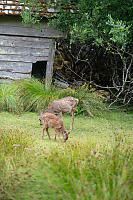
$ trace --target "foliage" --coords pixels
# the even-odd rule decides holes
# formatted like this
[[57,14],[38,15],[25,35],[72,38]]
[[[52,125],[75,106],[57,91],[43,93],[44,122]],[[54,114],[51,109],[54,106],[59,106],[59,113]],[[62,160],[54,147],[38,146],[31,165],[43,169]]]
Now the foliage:
[[[109,21],[113,20],[115,21],[117,26],[117,30],[120,32],[120,36],[117,35],[117,39],[119,37],[121,37],[122,33],[129,34],[129,30],[130,26],[123,30],[123,23],[125,23],[129,25],[131,24],[132,26],[132,18],[129,14],[127,19],[127,17],[126,13],[125,16],[122,12],[123,9],[125,9],[124,13],[128,12],[131,8],[132,7],[131,2],[130,0],[125,3],[129,6],[131,5],[131,7],[130,8],[125,6],[125,4],[121,4],[123,3],[116,0],[117,1],[90,1],[82,0],[84,1],[79,1],[72,6],[73,11],[70,15],[74,17],[70,17],[67,15],[66,23],[67,19],[71,25],[69,34],[70,32],[71,38],[72,38],[76,39],[77,37],[81,41],[88,39],[92,39],[96,41],[101,39],[102,40],[106,40],[110,39],[110,33],[115,36],[116,32],[112,30],[116,28],[116,27],[112,26],[112,24],[107,23],[108,21],[108,16],[110,16]],[[57,19],[54,19],[54,24],[56,24],[56,20],[57,20],[57,26],[59,22],[59,27],[65,26],[61,23],[57,16]],[[60,7],[60,10],[61,14],[59,13],[60,16],[64,15],[64,13]],[[127,42],[131,42],[128,38],[124,38]],[[113,13],[115,8],[117,8],[117,12]],[[69,9],[64,12],[69,13]],[[67,4],[69,6],[71,1]],[[66,30],[68,30],[68,27],[66,27]],[[121,43],[121,45],[123,41],[122,39]],[[117,40],[115,41],[117,44]],[[120,9],[123,8],[122,10]]]
[[[41,9],[41,5],[38,1],[34,0],[29,0],[31,1],[27,0],[19,0],[20,3],[24,3],[24,4],[27,9],[23,9],[21,13],[22,19],[23,19],[23,23],[29,24],[30,23],[34,24],[39,23],[41,17],[40,14],[39,10]],[[36,13],[35,11],[36,9]]]
[[126,22],[125,24],[122,20],[118,20],[116,21],[110,16],[112,15],[108,15],[109,20],[105,23],[108,25],[109,25],[110,29],[109,33],[110,37],[110,40],[114,42],[115,43],[120,45],[120,43],[122,47],[125,48],[128,42],[129,32],[130,34],[129,28],[130,30],[131,26],[126,26]]
[[[6,85],[2,84],[0,86],[0,97],[1,111],[8,111],[16,113],[20,113],[26,111],[40,112],[41,108],[46,109],[50,103],[56,99],[59,99],[68,96],[72,96],[78,98],[80,102],[78,106],[78,109],[77,114],[79,114],[85,112],[87,108],[92,110],[92,111],[98,108],[102,110],[106,108],[106,106],[103,102],[103,99],[97,95],[92,92],[90,92],[87,86],[83,86],[82,88],[76,90],[69,88],[65,89],[61,89],[54,86],[48,89],[45,88],[44,83],[39,81],[36,79],[30,79],[28,80],[24,80],[16,81],[12,83]],[[84,104],[83,105],[82,101],[85,100]]]
[[[72,0],[57,0],[55,3],[50,0],[47,8],[53,8],[56,12],[56,17],[49,18],[53,25],[59,29],[63,31],[67,31],[68,35],[72,41],[79,39],[80,41],[91,40],[99,43],[103,40],[110,40],[110,39],[123,45],[123,41],[127,43],[131,43],[131,34],[132,28],[131,30],[132,20],[132,9],[133,9],[131,0],[125,2],[117,0],[106,1],[108,0],[100,1],[84,0],[80,0],[76,1]],[[22,0],[29,8],[32,8],[31,4],[35,4],[36,0],[32,0],[28,1]],[[111,37],[110,38],[110,34],[115,36]],[[124,40],[119,39],[122,37]],[[40,7],[42,5],[39,5],[39,9]],[[22,16],[24,19],[26,17]],[[109,21],[107,20],[109,16]],[[30,9],[29,12],[31,13]],[[36,5],[37,10],[37,4]]]

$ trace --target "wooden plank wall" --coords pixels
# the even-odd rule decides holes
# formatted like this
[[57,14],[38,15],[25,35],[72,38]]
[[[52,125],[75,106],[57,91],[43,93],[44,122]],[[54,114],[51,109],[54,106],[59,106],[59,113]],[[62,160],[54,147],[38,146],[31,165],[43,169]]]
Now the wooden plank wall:
[[[19,18],[14,17],[8,18],[10,17],[2,17],[0,21],[0,78],[15,79],[23,78],[27,78],[31,76],[32,67],[32,63],[34,63],[38,61],[49,61],[48,64],[49,63],[46,70],[52,73],[52,65],[53,63],[50,63],[50,59],[53,62],[53,53],[52,56],[52,60],[50,57],[51,47],[52,47],[54,43],[54,39],[53,38],[61,37],[61,35],[58,31],[54,31],[54,29],[44,24],[41,27],[41,29],[34,26],[24,26],[19,19]],[[51,69],[49,70],[48,70],[49,66]]]
[[53,41],[50,39],[39,38],[29,37],[20,37],[4,35],[0,35],[0,78],[18,79],[19,78],[26,78],[31,76],[32,67],[32,63],[34,63],[38,61],[48,61],[49,49],[50,43]]

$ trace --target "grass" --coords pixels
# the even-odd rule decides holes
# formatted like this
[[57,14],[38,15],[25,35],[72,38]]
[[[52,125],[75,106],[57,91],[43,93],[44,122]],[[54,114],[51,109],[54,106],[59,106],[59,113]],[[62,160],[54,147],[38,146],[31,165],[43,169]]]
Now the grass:
[[10,84],[0,84],[0,111],[6,111],[16,113],[21,110],[21,108],[19,98],[19,93],[18,89],[14,83]]
[[[46,135],[44,141],[41,140],[41,128],[39,124],[39,114],[29,112],[18,114],[3,112],[0,113],[0,193],[0,199],[5,200],[36,200],[40,199],[45,200],[82,200],[133,200],[133,134],[133,123],[132,112],[128,113],[124,113],[116,111],[101,110],[94,118],[89,118],[88,116],[78,115],[76,117],[73,130],[71,133],[70,137],[66,143],[54,142],[54,130],[49,130],[53,138],[49,141]],[[68,129],[72,119],[70,115],[65,115],[63,119],[66,129]]]
[[[104,98],[94,92],[88,90],[86,85],[79,89],[75,90],[70,88],[62,90],[53,87],[49,90],[45,89],[44,84],[34,79],[26,80],[14,82],[8,85],[0,84],[0,173],[0,200],[36,200],[40,199],[45,200],[49,199],[52,200],[101,200],[132,200],[133,198],[133,149],[133,123],[132,111],[125,113],[118,111],[111,111],[107,109],[107,105]],[[80,99],[77,111],[73,130],[67,142],[66,143],[54,142],[54,130],[49,130],[53,138],[49,141],[46,135],[44,141],[41,140],[41,128],[39,124],[39,113],[42,108],[46,108],[51,101],[61,98],[66,96],[72,96]],[[70,115],[65,115],[63,119],[65,127],[68,131],[72,118]],[[89,109],[95,117],[89,118],[87,114]]]

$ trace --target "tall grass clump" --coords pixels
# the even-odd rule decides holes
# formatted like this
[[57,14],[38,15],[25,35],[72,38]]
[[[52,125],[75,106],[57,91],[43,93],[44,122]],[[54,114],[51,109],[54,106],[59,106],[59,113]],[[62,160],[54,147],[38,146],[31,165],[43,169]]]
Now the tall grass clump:
[[0,111],[6,111],[10,112],[17,113],[21,111],[22,107],[20,103],[19,92],[17,85],[14,82],[10,84],[0,84]]
[[46,89],[43,83],[37,80],[38,79],[31,79],[27,80],[23,80],[19,81],[18,85],[20,93],[20,98],[23,103],[24,109],[26,111],[39,111],[43,108],[46,108],[48,104],[52,101],[57,98],[58,94],[58,90],[57,92],[56,88],[52,87],[50,89]]

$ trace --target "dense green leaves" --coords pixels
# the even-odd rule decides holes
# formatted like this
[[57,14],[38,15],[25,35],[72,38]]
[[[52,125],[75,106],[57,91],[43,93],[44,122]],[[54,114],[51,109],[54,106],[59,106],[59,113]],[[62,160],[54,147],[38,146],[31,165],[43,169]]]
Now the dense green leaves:
[[[114,0],[110,1],[99,1],[95,0],[95,1],[80,0],[76,3],[71,5],[71,10],[67,9],[65,10],[64,11],[62,7],[60,7],[60,12],[56,18],[52,20],[53,24],[54,24],[63,31],[66,27],[66,30],[72,40],[77,39],[81,40],[79,41],[84,41],[89,39],[93,40],[98,43],[102,44],[103,41],[108,41],[106,40],[112,41],[119,44],[123,47],[123,43],[126,44],[131,42],[130,39],[130,34],[132,22],[132,16],[131,11],[133,7],[131,1],[126,1],[126,3],[123,3],[123,1]],[[61,17],[64,20],[60,20]],[[64,4],[64,1],[61,2]],[[70,4],[69,2],[68,7]],[[69,24],[69,26],[66,25]]]
[[[122,47],[125,47],[128,42],[129,42],[128,38],[129,32],[130,34],[129,28],[130,30],[131,26],[127,26],[126,23],[125,24],[122,20],[118,20],[116,21],[110,16],[112,15],[108,15],[109,20],[105,23],[108,25],[109,25],[109,31],[108,33],[110,37],[110,39],[109,37],[110,41],[112,41],[118,44],[122,45]],[[106,29],[105,32],[106,34]]]
[[[96,0],[77,0],[79,1],[71,0],[58,0],[54,2],[50,0],[48,4],[48,8],[54,8],[56,13],[56,17],[49,17],[49,22],[53,24],[54,26],[62,31],[66,31],[68,35],[72,42],[77,39],[83,42],[90,39],[97,43],[100,43],[100,45],[104,42],[109,40],[119,44],[119,45],[123,46],[124,41],[124,47],[127,43],[131,43],[131,28],[133,20],[133,5],[131,0],[127,0],[125,3],[123,0],[110,0],[112,1],[104,0],[100,1]],[[24,21],[34,23],[38,22],[39,12],[38,12],[41,8],[41,4],[37,3],[40,1],[32,0],[20,0],[23,2],[29,7],[29,11],[25,10],[22,14]],[[37,11],[37,15],[33,14],[34,7]]]

